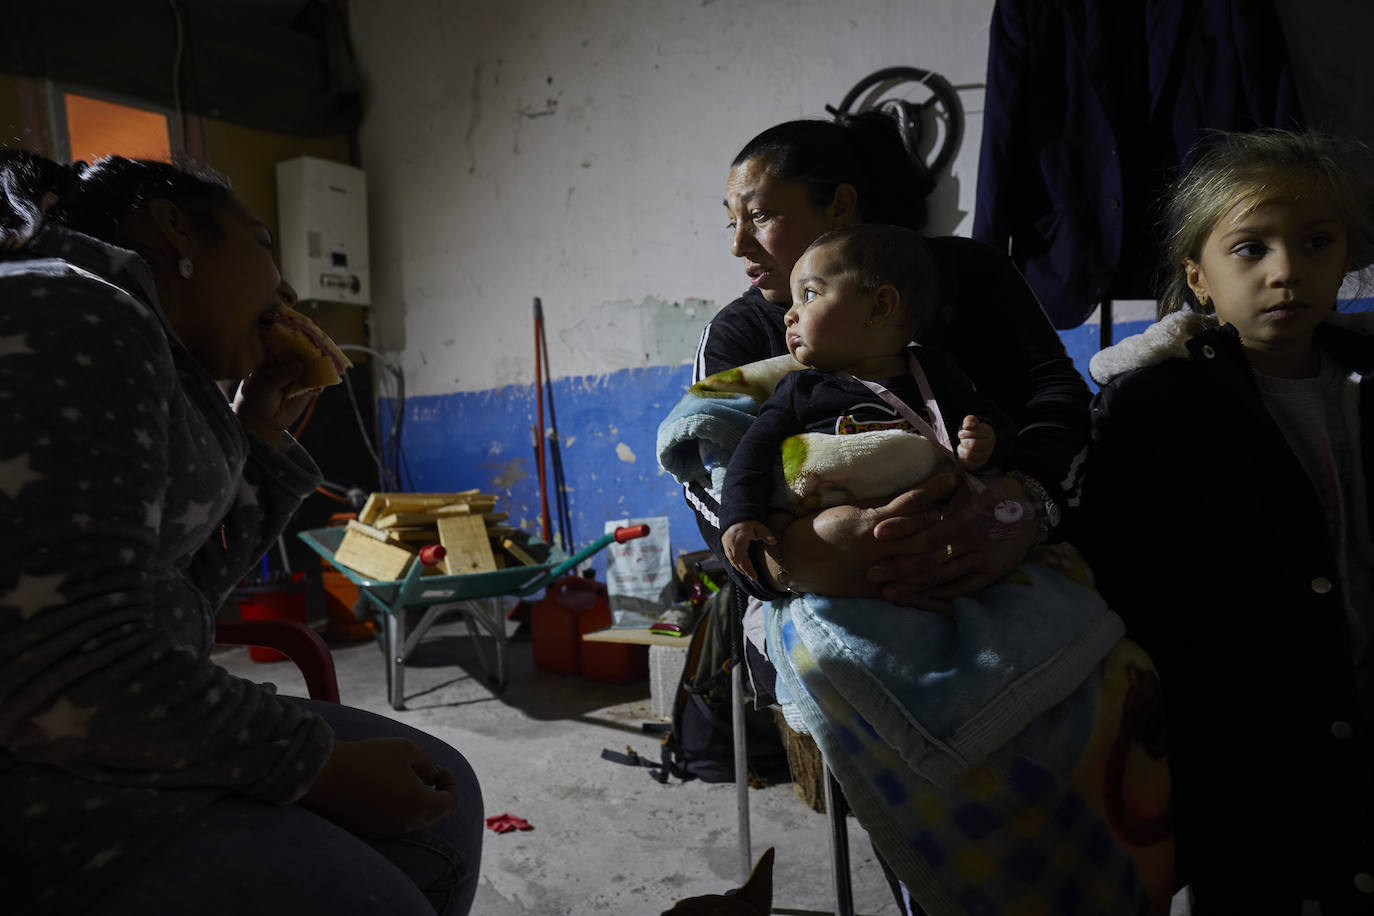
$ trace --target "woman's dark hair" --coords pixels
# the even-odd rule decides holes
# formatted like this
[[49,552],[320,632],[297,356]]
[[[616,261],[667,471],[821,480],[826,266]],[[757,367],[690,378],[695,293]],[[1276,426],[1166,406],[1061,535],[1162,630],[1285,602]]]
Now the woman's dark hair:
[[42,222],[43,215],[40,203],[45,194],[62,184],[66,177],[63,166],[22,149],[0,149],[0,253],[20,248],[28,243]]
[[[109,155],[89,164],[83,162],[61,165],[26,150],[0,149],[0,252],[17,250],[28,244],[48,219],[110,244],[132,247],[125,233],[127,219],[154,199],[167,199],[183,210],[197,227],[213,234],[221,231],[213,210],[232,196],[226,179],[206,170],[186,168],[160,161],[128,159]],[[44,200],[51,193],[53,200],[45,213]]]
[[861,217],[865,222],[900,225],[921,232],[927,217],[926,198],[934,185],[925,167],[910,158],[893,117],[877,109],[839,116],[833,121],[810,119],[790,121],[771,127],[750,140],[733,160],[732,168],[752,159],[764,162],[769,176],[807,186],[812,204],[819,208],[830,204],[837,186],[847,183],[856,188]]

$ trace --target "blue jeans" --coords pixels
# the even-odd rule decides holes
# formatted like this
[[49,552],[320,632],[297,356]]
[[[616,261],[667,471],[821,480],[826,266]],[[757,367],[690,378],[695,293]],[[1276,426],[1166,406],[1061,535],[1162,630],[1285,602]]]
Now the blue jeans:
[[154,853],[92,911],[92,916],[147,916],[151,913],[195,913],[199,916],[288,913],[298,916],[344,916],[383,913],[393,916],[461,916],[469,911],[476,893],[484,827],[481,791],[471,767],[457,751],[435,738],[396,721],[358,709],[328,703],[290,698],[326,718],[339,740],[397,736],[410,739],[455,776],[459,803],[458,811],[428,829],[380,840],[363,839],[298,805],[272,805],[239,796],[225,796],[206,809],[177,836]]

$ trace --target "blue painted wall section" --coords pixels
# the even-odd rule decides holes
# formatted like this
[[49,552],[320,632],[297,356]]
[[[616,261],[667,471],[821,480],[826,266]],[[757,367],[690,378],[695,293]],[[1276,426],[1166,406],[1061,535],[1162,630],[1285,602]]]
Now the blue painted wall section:
[[[608,519],[668,516],[673,555],[704,547],[678,486],[658,466],[655,449],[657,425],[691,384],[691,365],[618,371],[604,375],[567,378],[555,381],[553,394],[575,546],[581,547],[603,534]],[[536,423],[536,403],[532,384],[478,392],[411,398],[405,403],[402,443],[414,491],[447,492],[475,488],[499,495],[498,510],[510,514],[510,523],[538,536],[541,525],[537,467],[531,429]],[[395,409],[395,399],[383,399],[379,406],[381,429],[389,429]],[[556,534],[556,507],[550,468],[549,499]],[[597,555],[598,577],[604,581],[604,555]],[[551,425],[546,407],[546,429]]]
[[[575,546],[583,546],[603,533],[606,520],[630,517],[668,516],[673,554],[700,549],[703,543],[677,484],[658,468],[655,447],[657,425],[690,384],[691,365],[618,371],[604,375],[567,378],[554,382],[554,398]],[[537,423],[533,386],[524,385],[479,392],[412,398],[405,403],[403,442],[412,490],[445,492],[476,488],[500,496],[499,510],[508,512],[512,523],[533,534],[539,534],[540,506],[532,427]],[[1086,379],[1089,360],[1098,349],[1099,329],[1095,324],[1060,332],[1069,354]],[[1113,329],[1116,342],[1146,329],[1149,321],[1118,322]],[[396,402],[384,398],[379,405],[381,428],[389,430]],[[1349,311],[1374,311],[1374,299],[1362,299],[1342,306]],[[550,470],[549,492],[551,512],[557,512]],[[604,556],[597,556],[596,567],[604,582]]]

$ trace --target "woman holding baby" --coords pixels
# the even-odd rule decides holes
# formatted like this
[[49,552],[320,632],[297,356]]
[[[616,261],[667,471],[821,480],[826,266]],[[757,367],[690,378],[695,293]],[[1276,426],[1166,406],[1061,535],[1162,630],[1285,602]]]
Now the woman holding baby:
[[[1003,492],[1030,500],[1038,521],[1012,538],[992,543],[954,511],[971,497],[956,475],[942,474],[880,506],[839,506],[795,521],[771,557],[798,590],[881,597],[916,607],[939,608],[952,599],[975,592],[1016,566],[1034,543],[1049,540],[1070,497],[1060,486],[1087,441],[1089,392],[1035,298],[1008,257],[965,237],[926,239],[938,286],[936,311],[920,332],[922,343],[949,354],[980,391],[1010,415],[1018,433],[1008,448],[1007,474],[996,481]],[[783,318],[792,302],[789,280],[794,264],[813,241],[829,229],[859,222],[896,224],[919,231],[924,226],[929,178],[911,161],[889,116],[869,111],[833,121],[805,120],[782,123],[756,136],[735,156],[726,184],[725,204],[731,228],[731,253],[743,261],[750,289],[719,312],[701,334],[693,379],[787,352]],[[719,495],[691,486],[687,493],[709,544],[718,546]],[[778,594],[775,581],[750,590],[765,598]]]
[[[948,612],[952,601],[976,593],[1018,567],[1032,547],[1055,538],[1062,510],[1073,497],[1061,487],[1088,440],[1090,393],[1034,296],[1008,257],[978,242],[956,236],[923,239],[925,261],[933,272],[932,309],[919,330],[920,345],[943,352],[1009,420],[1010,435],[998,440],[998,468],[971,487],[968,474],[945,472],[878,504],[839,505],[795,518],[774,542],[754,554],[758,578],[735,575],[736,584],[752,596],[744,621],[745,653],[757,696],[771,701],[773,667],[764,654],[761,601],[802,593],[885,599],[898,605]],[[731,163],[724,200],[731,231],[731,253],[742,260],[750,289],[719,312],[703,331],[694,370],[694,383],[721,371],[789,353],[787,316],[793,304],[792,270],[809,246],[832,229],[862,223],[892,224],[919,232],[924,226],[930,178],[909,156],[889,115],[868,111],[832,121],[802,120],[775,125],[748,142]],[[719,555],[728,508],[705,482],[693,482],[685,488],[706,540]],[[1026,506],[1025,522],[993,539],[972,503],[990,496]],[[902,912],[915,905],[883,862]]]

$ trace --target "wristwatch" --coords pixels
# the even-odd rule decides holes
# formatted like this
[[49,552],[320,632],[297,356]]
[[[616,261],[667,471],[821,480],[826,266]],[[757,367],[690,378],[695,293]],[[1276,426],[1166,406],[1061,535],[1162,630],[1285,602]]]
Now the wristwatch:
[[1016,470],[1010,470],[1006,474],[1020,482],[1036,511],[1037,530],[1034,543],[1038,545],[1048,541],[1051,531],[1061,523],[1061,510],[1057,503],[1042,484],[1033,477]]

